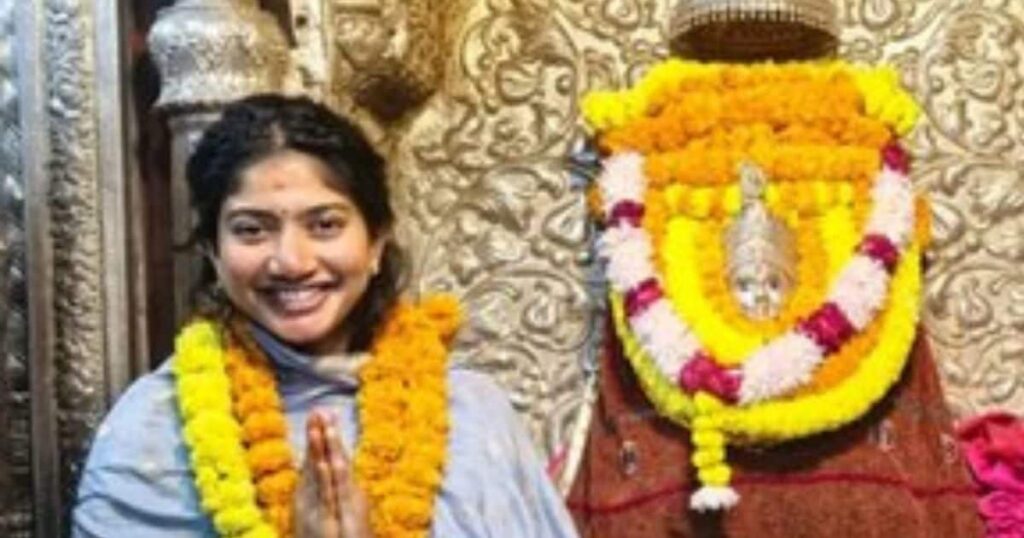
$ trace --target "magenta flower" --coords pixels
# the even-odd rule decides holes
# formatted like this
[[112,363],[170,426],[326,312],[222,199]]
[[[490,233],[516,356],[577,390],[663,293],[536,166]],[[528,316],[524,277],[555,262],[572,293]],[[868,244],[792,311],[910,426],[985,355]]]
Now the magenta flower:
[[627,291],[624,298],[624,306],[626,313],[629,318],[637,317],[649,308],[653,304],[664,296],[664,294],[658,282],[654,278],[649,278],[640,283],[632,289]]
[[608,221],[608,226],[617,226],[624,221],[633,227],[640,227],[645,210],[644,206],[637,202],[630,200],[624,200],[617,203],[611,210]]
[[990,413],[970,420],[957,430],[964,454],[982,494],[978,502],[978,508],[986,523],[986,538],[1024,538],[1024,421],[1008,413]]
[[978,504],[979,510],[987,519],[1016,522],[1024,531],[1024,495],[1019,494],[1007,491],[994,491],[984,496],[980,499]]
[[701,350],[689,361],[684,365],[679,374],[677,381],[678,385],[687,393],[692,394],[700,390],[707,392],[726,402],[733,403],[737,401],[742,379],[737,372],[724,368],[715,362],[713,358]]
[[826,354],[832,353],[839,349],[855,332],[853,325],[839,307],[835,303],[829,302],[823,305],[805,320],[799,323],[797,329],[810,338],[823,349]]
[[904,175],[909,173],[910,167],[910,157],[902,147],[894,141],[887,144],[882,150],[882,157],[883,161],[887,167]]
[[868,234],[864,238],[859,248],[860,252],[883,265],[890,274],[894,271],[900,255],[898,248],[886,236],[877,234]]

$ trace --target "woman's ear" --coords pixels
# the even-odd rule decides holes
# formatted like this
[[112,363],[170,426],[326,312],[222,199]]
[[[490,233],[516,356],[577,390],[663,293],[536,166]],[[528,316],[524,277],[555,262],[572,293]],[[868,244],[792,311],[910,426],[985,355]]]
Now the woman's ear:
[[201,255],[210,265],[214,271],[218,282],[223,280],[222,277],[222,269],[219,257],[217,256],[215,247],[211,244],[207,243],[203,243],[198,246],[198,250]]
[[378,274],[382,265],[384,253],[385,253],[387,244],[391,241],[392,235],[391,231],[386,231],[378,236],[370,247],[372,259],[370,266],[371,275],[374,276]]
[[376,276],[380,271],[384,249],[387,240],[378,240],[372,247],[372,255],[373,257],[370,266],[370,270],[371,276]]

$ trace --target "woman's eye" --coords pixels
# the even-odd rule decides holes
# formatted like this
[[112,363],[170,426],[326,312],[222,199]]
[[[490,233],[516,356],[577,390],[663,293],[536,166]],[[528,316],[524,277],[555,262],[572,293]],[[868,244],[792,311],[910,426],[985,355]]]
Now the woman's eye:
[[336,233],[343,229],[345,224],[343,219],[336,217],[320,217],[315,220],[313,224],[314,232],[320,235],[331,235]]
[[238,223],[231,223],[230,230],[233,235],[244,240],[255,240],[260,238],[264,235],[266,231],[265,227],[255,222],[236,222]]

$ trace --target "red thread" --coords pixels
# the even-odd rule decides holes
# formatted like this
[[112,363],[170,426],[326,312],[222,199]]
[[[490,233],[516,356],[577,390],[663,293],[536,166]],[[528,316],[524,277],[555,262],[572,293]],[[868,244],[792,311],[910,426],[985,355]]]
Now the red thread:
[[[881,486],[905,490],[915,498],[922,499],[945,496],[963,496],[974,497],[976,493],[973,488],[960,486],[943,486],[931,487],[915,486],[901,479],[847,472],[821,473],[811,475],[744,475],[733,480],[732,486],[802,486],[832,483],[848,483]],[[692,490],[691,483],[685,482],[666,485],[628,499],[598,505],[576,501],[567,501],[568,509],[587,515],[608,515],[627,511],[657,500],[680,494],[689,494]]]

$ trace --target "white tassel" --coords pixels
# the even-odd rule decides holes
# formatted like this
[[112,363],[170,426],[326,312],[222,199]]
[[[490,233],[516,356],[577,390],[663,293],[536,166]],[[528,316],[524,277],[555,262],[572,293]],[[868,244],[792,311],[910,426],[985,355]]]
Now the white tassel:
[[740,497],[738,493],[732,488],[727,486],[704,486],[691,495],[690,504],[691,509],[700,512],[704,512],[728,509],[738,504]]

